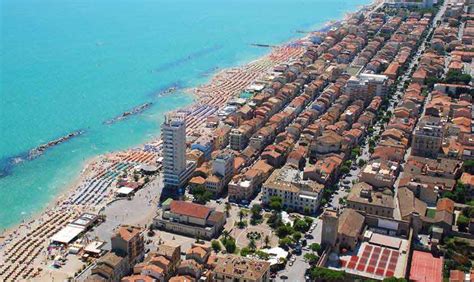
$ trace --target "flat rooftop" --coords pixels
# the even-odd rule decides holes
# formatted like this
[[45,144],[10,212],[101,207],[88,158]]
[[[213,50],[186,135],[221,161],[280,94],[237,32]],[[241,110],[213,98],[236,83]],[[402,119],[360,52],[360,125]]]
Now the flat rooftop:
[[[408,244],[407,240],[385,235],[375,233],[371,236],[377,235],[374,241],[377,245],[370,242],[362,242],[356,250],[347,255],[340,256],[340,267],[333,269],[341,270],[361,276],[373,279],[381,280],[388,277],[404,277],[405,272],[408,259],[407,252]],[[399,248],[395,248],[398,244]]]
[[410,275],[409,277],[410,281],[425,281],[440,282],[442,281],[443,259],[442,257],[436,258],[431,253],[414,250],[413,252],[411,266]]

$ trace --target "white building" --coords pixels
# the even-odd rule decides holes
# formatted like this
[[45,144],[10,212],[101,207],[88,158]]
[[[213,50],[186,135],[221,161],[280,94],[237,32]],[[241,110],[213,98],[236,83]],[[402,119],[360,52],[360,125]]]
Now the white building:
[[276,196],[282,199],[283,207],[292,209],[299,212],[304,212],[315,213],[318,209],[322,197],[323,185],[311,180],[303,180],[302,172],[298,170],[286,167],[274,171],[263,185],[262,192],[263,190],[262,202],[269,205],[271,197]]
[[186,182],[189,178],[195,166],[195,164],[191,162],[186,162],[186,125],[184,116],[170,115],[165,117],[165,121],[162,126],[163,154],[163,162],[164,182],[165,186],[169,186],[179,188],[183,187]]
[[219,154],[213,161],[213,174],[221,176],[223,179],[223,181],[226,185],[231,180],[234,174],[234,156],[231,154]]
[[356,76],[352,76],[347,82],[344,88],[344,93],[348,95],[353,99],[361,99],[367,102],[371,101],[373,97],[378,96],[386,96],[388,89],[388,77],[385,75],[369,74],[363,73]]

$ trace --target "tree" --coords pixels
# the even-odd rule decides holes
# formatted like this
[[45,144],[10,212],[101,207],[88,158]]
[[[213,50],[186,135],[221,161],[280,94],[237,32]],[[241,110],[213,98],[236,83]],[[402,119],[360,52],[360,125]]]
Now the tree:
[[261,205],[257,204],[254,204],[251,209],[251,224],[256,224],[261,221],[262,217],[262,209]]
[[447,191],[443,193],[443,197],[449,198],[456,202],[461,203],[465,203],[467,195],[468,192],[466,188],[463,184],[462,182],[458,181],[454,189],[454,191]]
[[193,188],[191,192],[193,195],[195,199],[195,201],[201,204],[204,204],[208,202],[212,197],[212,193],[206,190],[204,186],[203,185],[199,185],[199,186]]
[[351,150],[351,157],[354,158],[358,157],[359,156],[361,152],[360,151],[360,147],[359,146],[355,147],[355,148]]
[[264,243],[266,248],[268,248],[270,243],[270,238],[267,234],[264,239]]
[[239,215],[238,213],[239,217],[239,222],[242,223],[243,218],[245,215],[244,211],[243,210],[239,210]]
[[273,210],[270,216],[267,221],[268,224],[271,228],[276,229],[282,225],[283,225],[283,221],[282,220],[281,214]]
[[299,232],[294,232],[292,236],[294,241],[297,242],[302,238],[302,234]]
[[285,249],[287,249],[290,244],[292,244],[292,240],[290,238],[286,237],[279,240],[279,246]]
[[283,202],[282,198],[277,196],[272,196],[270,199],[269,205],[270,209],[277,211],[281,211],[283,207],[282,201]]
[[340,170],[340,171],[342,174],[346,174],[350,172],[350,168],[348,166],[344,165],[343,165]]
[[306,214],[311,214],[311,209],[307,206],[305,206],[303,210],[303,213]]
[[241,249],[240,254],[241,256],[245,257],[251,253],[252,253],[252,252],[249,247],[245,247]]
[[358,166],[361,167],[363,167],[366,163],[366,161],[362,159],[361,158],[358,162]]
[[226,240],[228,239],[229,235],[229,231],[225,230],[223,230],[222,235],[223,235],[223,239]]
[[211,242],[211,246],[215,253],[216,251],[216,253],[220,252],[221,248],[221,246],[220,242],[216,240],[212,240]]
[[224,206],[226,217],[229,217],[230,212],[231,208],[231,207],[230,203],[226,202],[228,203],[225,203],[225,208]]
[[309,247],[312,251],[317,253],[320,254],[321,248],[321,246],[317,243],[312,243]]
[[270,256],[269,254],[265,252],[260,250],[257,250],[253,253],[261,259],[263,260],[267,260],[271,257]]
[[465,160],[463,166],[465,171],[471,174],[474,174],[474,160]]
[[291,235],[294,231],[294,230],[291,226],[287,225],[281,225],[283,226],[278,227],[276,231],[276,233],[279,238],[283,238],[289,236],[287,235]]
[[337,271],[321,267],[312,267],[309,272],[309,276],[314,280],[321,281],[341,281],[345,279],[345,272]]
[[245,220],[241,221],[239,221],[237,225],[238,225],[239,228],[242,229],[246,226],[247,226],[247,221]]
[[384,277],[383,282],[407,282],[407,280],[403,278],[389,277],[385,278]]
[[375,141],[372,137],[370,140],[369,138],[369,147],[375,147],[376,143],[375,145]]
[[308,231],[311,226],[309,223],[304,220],[300,219],[296,219],[293,223],[293,227],[296,231],[303,232],[308,232]]
[[470,219],[462,214],[458,217],[457,221],[457,225],[460,231],[466,231],[470,221]]
[[228,253],[234,253],[236,249],[235,239],[229,236],[227,239],[221,239],[221,241],[223,244],[225,248]]
[[446,78],[444,80],[445,83],[452,84],[463,84],[468,85],[470,82],[472,78],[469,74],[464,74],[460,71],[451,70],[446,74]]
[[312,225],[314,221],[313,218],[309,217],[310,216],[306,216],[305,215],[304,220],[310,227]]
[[304,258],[308,263],[312,265],[313,264],[317,263],[317,262],[319,258],[316,254],[312,253],[306,253],[305,255],[304,253]]
[[135,182],[137,182],[139,180],[140,176],[136,173],[134,173],[133,177]]
[[255,250],[257,246],[256,247],[256,243],[254,239],[250,239],[248,246],[250,249],[250,250],[254,251]]

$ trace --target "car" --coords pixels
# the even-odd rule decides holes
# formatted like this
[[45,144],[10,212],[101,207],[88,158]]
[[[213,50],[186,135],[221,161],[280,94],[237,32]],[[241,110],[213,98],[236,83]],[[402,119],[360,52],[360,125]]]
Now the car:
[[343,179],[343,184],[350,184],[350,181],[346,179],[344,181]]
[[290,261],[289,264],[289,266],[292,266],[294,262],[292,261]]
[[357,166],[353,165],[351,167],[352,170],[356,170],[357,168]]
[[216,200],[217,205],[218,204],[221,204],[222,201],[220,200]]

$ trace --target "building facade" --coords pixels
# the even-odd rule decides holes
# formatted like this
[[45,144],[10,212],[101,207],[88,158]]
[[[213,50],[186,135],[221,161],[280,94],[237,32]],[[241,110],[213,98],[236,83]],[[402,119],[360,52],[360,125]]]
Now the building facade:
[[225,214],[203,205],[182,201],[177,201],[173,200],[168,207],[163,207],[163,211],[162,214],[157,216],[153,221],[154,226],[160,229],[185,235],[195,237],[199,237],[205,239],[210,239],[218,236],[226,221]]
[[361,182],[356,184],[352,187],[351,191],[347,198],[347,207],[370,214],[391,218],[393,218],[394,204],[394,199],[391,191],[387,189],[382,192],[374,191],[371,185]]
[[192,172],[192,164],[186,162],[186,125],[184,117],[176,115],[167,115],[161,129],[162,133],[163,147],[162,151],[163,153],[163,166],[164,182],[165,186],[180,188],[184,186],[184,185],[189,178]]
[[322,196],[323,185],[311,180],[303,180],[302,173],[301,171],[287,167],[283,167],[274,171],[263,185],[262,189],[263,193],[262,200],[263,204],[269,204],[272,197],[276,196],[282,199],[282,203],[285,208],[289,208],[301,212],[316,213],[319,207]]
[[142,260],[143,260],[145,252],[144,245],[144,236],[142,228],[136,226],[120,225],[111,238],[112,251],[120,255],[126,256],[131,265],[135,264]]
[[265,282],[270,281],[270,263],[265,261],[247,258],[234,255],[229,255],[221,257],[217,257],[216,262],[216,266],[213,272],[213,281],[222,281],[229,282],[227,281],[238,282]]
[[386,75],[366,74],[359,74],[359,75],[351,77],[347,82],[344,88],[343,92],[348,95],[354,100],[360,99],[366,102],[366,104],[370,103],[373,97],[378,96],[386,96],[388,89],[388,78]]
[[412,154],[417,156],[421,156],[433,158],[437,157],[442,145],[444,136],[445,128],[443,124],[440,119],[436,117],[426,116],[421,120],[419,124],[416,128],[413,135],[412,150]]

